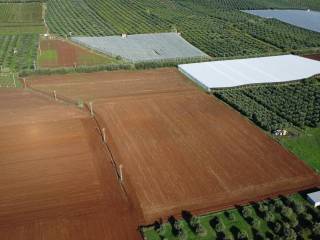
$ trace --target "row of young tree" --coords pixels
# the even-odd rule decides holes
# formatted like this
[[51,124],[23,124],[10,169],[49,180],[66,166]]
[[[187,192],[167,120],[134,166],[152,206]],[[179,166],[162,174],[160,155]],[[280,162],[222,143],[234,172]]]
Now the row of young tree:
[[288,127],[293,125],[302,128],[306,126],[313,127],[319,126],[320,122],[320,86],[317,79],[313,79],[295,83],[282,85],[258,86],[224,90],[215,92],[215,95],[249,118],[259,126],[268,131]]
[[37,34],[17,34],[15,35],[0,35],[0,66],[4,67],[8,67],[12,70],[16,71],[30,69],[34,69],[34,61],[36,61],[37,57],[38,40],[39,38]]
[[175,1],[154,1],[150,0],[126,2],[112,0],[108,1],[96,0],[89,1],[53,0],[48,0],[48,10],[46,19],[51,32],[63,36],[71,34],[76,35],[98,36],[105,35],[118,35],[122,33],[132,34],[176,31],[181,32],[183,37],[191,43],[213,57],[246,56],[297,50],[313,47],[320,47],[320,34],[292,26],[270,19],[264,20],[237,10],[213,7],[217,5],[224,5],[223,1],[214,1],[215,5],[204,5],[199,2],[173,0]]
[[[237,206],[236,211],[232,210],[225,211],[223,215],[219,214],[215,214],[207,224],[201,217],[195,216],[186,211],[182,212],[183,221],[179,221],[173,217],[168,218],[169,227],[161,222],[154,223],[154,230],[161,240],[167,240],[172,238],[169,236],[183,240],[192,239],[197,235],[200,239],[208,236],[209,226],[216,236],[212,239],[230,240],[228,239],[243,240],[253,239],[258,240],[268,239],[277,240],[316,239],[320,239],[320,214],[319,209],[315,209],[304,200],[300,200],[288,198],[282,196],[278,199],[265,201],[256,203],[246,206]],[[243,221],[246,223],[239,223]],[[146,240],[149,238],[145,237]],[[190,234],[191,230],[192,236]]]

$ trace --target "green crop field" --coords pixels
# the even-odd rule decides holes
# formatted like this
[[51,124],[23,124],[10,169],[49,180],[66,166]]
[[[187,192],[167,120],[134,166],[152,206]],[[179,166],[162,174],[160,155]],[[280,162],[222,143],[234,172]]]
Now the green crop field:
[[38,38],[39,38],[37,34],[21,34],[17,35],[0,35],[0,66],[8,67],[12,70],[16,71],[21,70],[32,69],[33,67],[34,60],[36,60],[37,51],[38,43]]
[[44,62],[56,62],[58,58],[58,54],[55,50],[51,49],[43,51],[42,51],[40,55],[39,56],[38,61],[40,65]]
[[0,34],[9,34],[32,33],[44,33],[44,25],[42,17],[42,3],[38,2],[33,2],[31,3],[0,3]]
[[303,81],[286,84],[273,84],[262,86],[261,85],[236,88],[232,89],[218,90],[214,92],[215,95],[233,107],[265,130],[269,131],[292,126],[303,128],[306,126],[315,127],[319,125],[320,121],[320,89],[319,80],[315,79],[311,79]]
[[316,79],[309,79],[304,81],[282,84],[268,84],[264,86],[259,85],[255,86],[249,86],[237,88],[220,90],[216,90],[213,94],[247,117],[257,125],[267,131],[272,131],[278,129],[285,129],[289,130],[288,136],[276,137],[281,144],[297,156],[315,170],[320,171],[320,127],[320,81]]
[[16,78],[18,77],[17,74],[9,72],[0,72],[0,88],[6,88],[21,87],[21,82]]
[[46,12],[45,19],[51,33],[63,36],[71,35],[92,36],[114,35],[124,33],[132,34],[177,31],[181,32],[183,37],[191,43],[213,57],[235,57],[268,55],[294,51],[303,51],[320,48],[320,34],[289,25],[276,20],[260,18],[238,11],[242,9],[285,8],[312,9],[320,9],[320,3],[316,0],[276,0],[266,1],[250,0],[246,1],[228,0],[117,0],[74,0],[18,1],[0,0],[0,35],[15,35],[25,33],[32,33],[37,34],[45,32],[42,14]]
[[28,3],[24,2],[8,1],[5,4],[2,0],[0,3],[0,66],[8,67],[13,71],[32,69],[34,65],[34,61],[36,59],[39,35],[38,34],[45,31],[42,15],[42,3],[33,1]]
[[320,4],[315,1],[292,1],[270,1],[257,1],[213,0],[209,1],[175,0],[123,0],[119,1],[113,0],[104,1],[100,0],[87,1],[83,0],[76,1],[72,0],[48,0],[48,13],[46,19],[51,32],[64,36],[71,32],[74,35],[83,35],[94,36],[109,35],[125,33],[131,34],[136,33],[156,32],[177,30],[191,43],[213,57],[256,55],[303,49],[314,47],[320,47],[320,34],[288,25],[279,21],[259,18],[239,11],[238,9],[263,8],[275,7],[282,8],[307,8],[320,9]]
[[41,3],[27,3],[29,4],[21,3],[0,3],[0,11],[1,13],[0,18],[1,24],[8,23],[42,23],[42,7]]
[[297,194],[287,197],[282,197],[278,199],[265,201],[221,212],[213,213],[208,215],[197,217],[187,212],[183,213],[184,220],[178,221],[172,218],[166,223],[162,224],[158,223],[153,226],[141,229],[146,240],[161,240],[165,239],[170,240],[186,239],[190,240],[197,239],[201,240],[222,239],[302,239],[318,239],[320,236],[320,226],[319,222],[320,216],[320,210],[312,207],[305,199],[302,195]]

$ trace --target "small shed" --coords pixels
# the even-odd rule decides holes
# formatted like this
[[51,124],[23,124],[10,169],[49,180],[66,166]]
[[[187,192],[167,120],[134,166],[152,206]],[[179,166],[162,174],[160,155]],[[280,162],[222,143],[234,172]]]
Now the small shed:
[[317,207],[320,206],[320,191],[316,191],[318,192],[315,192],[307,194],[307,197],[310,202],[315,206],[313,207]]
[[283,129],[282,130],[280,129],[273,131],[273,134],[276,136],[286,136],[288,132],[287,130]]

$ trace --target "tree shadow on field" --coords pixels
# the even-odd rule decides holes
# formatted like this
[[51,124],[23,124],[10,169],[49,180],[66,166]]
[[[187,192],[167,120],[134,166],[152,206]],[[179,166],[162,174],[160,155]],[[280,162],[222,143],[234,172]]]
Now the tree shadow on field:
[[230,229],[230,231],[232,234],[234,239],[237,239],[238,237],[238,233],[239,235],[240,229],[238,227],[234,226],[233,225]]
[[185,220],[188,225],[188,226],[194,233],[196,230],[191,224],[191,220],[193,216],[191,212],[184,210],[183,210],[181,214],[183,219]]
[[169,224],[170,223],[172,231],[171,229],[171,231],[174,236],[177,236],[179,234],[179,230],[178,232],[175,226],[175,222],[176,224],[177,220],[174,216],[170,216],[168,219]]
[[182,214],[182,218],[188,223],[190,222],[193,216],[191,213],[191,212],[184,210],[183,210],[181,214]]
[[226,238],[226,234],[223,232],[218,232],[217,234],[216,232],[217,238],[215,239],[220,240],[225,240]]
[[209,222],[210,225],[214,230],[216,226],[220,221],[219,218],[216,216],[214,216]]

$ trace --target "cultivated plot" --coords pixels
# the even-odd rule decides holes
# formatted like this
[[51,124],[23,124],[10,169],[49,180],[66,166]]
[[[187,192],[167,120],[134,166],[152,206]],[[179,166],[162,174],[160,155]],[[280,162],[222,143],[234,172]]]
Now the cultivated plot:
[[103,239],[138,239],[138,234],[136,230],[137,215],[133,205],[131,205],[121,189],[111,162],[110,156],[101,143],[94,121],[85,114],[75,108],[51,101],[43,97],[20,90],[0,90],[0,182],[0,233],[1,239],[9,240],[38,239],[92,240]]
[[160,217],[166,217],[172,214],[179,214],[182,209],[197,212],[204,212],[221,209],[237,204],[311,187],[318,183],[318,177],[301,161],[288,152],[239,114],[218,100],[208,96],[198,90],[176,69],[167,68],[136,72],[124,71],[87,74],[44,76],[31,77],[31,87],[46,92],[50,92],[57,88],[57,94],[74,100],[79,99],[92,100],[96,118],[102,128],[106,128],[107,142],[118,168],[123,165],[124,184],[129,194],[140,203],[144,218],[140,223],[149,224]]
[[146,96],[102,100],[95,103],[95,110],[100,123],[107,130],[108,142],[114,157],[118,163],[123,165],[124,175],[124,182],[131,184],[137,196],[144,214],[145,223],[149,223],[160,217],[166,217],[184,210],[204,212],[211,210],[218,210],[238,203],[242,203],[280,194],[292,192],[318,184],[318,177],[304,163],[288,152],[240,115],[229,108],[223,103],[196,90],[182,93],[155,94]]
[[48,39],[44,39],[40,41],[40,50],[38,58],[38,63],[40,67],[45,68],[69,67],[84,66],[98,65],[105,64],[115,63],[120,62],[110,57],[100,55],[64,40],[64,41],[57,39],[50,40]]
[[94,73],[70,74],[66,75],[36,76],[28,78],[32,87],[32,88],[46,92],[51,94],[55,90],[58,96],[68,97],[73,100],[77,100],[81,99],[85,101],[109,98],[122,97],[124,96],[150,94],[160,92],[176,92],[194,89],[194,87],[191,83],[187,82],[187,78],[182,75],[177,69],[171,68],[163,68],[161,69],[132,72],[128,71],[100,72]]
[[0,2],[0,35],[6,34],[36,33],[43,33],[44,31],[43,11],[42,7],[42,3],[38,2],[32,2],[28,3],[24,2],[16,3],[8,0],[5,4]]

